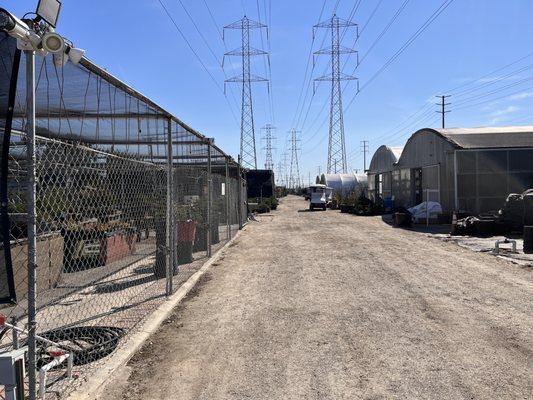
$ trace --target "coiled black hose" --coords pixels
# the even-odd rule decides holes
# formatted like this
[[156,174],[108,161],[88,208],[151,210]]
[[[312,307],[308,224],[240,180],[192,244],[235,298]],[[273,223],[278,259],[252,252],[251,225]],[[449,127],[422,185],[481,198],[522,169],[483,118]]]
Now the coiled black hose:
[[112,353],[117,346],[120,339],[124,335],[124,330],[116,327],[94,326],[79,326],[77,327],[61,328],[45,332],[39,335],[58,344],[59,349],[57,349],[53,346],[42,342],[38,343],[39,364],[44,365],[53,360],[50,351],[60,349],[73,354],[73,359],[74,365],[82,365],[96,361]]

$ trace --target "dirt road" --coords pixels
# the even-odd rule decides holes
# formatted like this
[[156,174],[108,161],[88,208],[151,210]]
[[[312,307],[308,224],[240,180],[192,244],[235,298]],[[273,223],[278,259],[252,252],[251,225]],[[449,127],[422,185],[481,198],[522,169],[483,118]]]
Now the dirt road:
[[195,291],[143,349],[117,376],[104,399],[390,399],[533,399],[533,270],[511,264],[486,254],[475,253],[421,234],[392,228],[377,217],[358,217],[333,211],[306,212],[307,204],[301,198],[289,197],[283,201],[278,211],[250,224],[219,263],[213,267]]

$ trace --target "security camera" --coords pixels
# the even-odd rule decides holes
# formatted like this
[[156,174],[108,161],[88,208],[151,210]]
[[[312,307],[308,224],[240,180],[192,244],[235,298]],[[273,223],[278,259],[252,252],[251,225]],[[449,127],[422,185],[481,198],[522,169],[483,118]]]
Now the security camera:
[[3,8],[0,8],[0,30],[8,33],[12,37],[17,39],[17,47],[21,50],[34,50],[45,57],[46,51],[40,47],[41,40],[40,36],[31,29],[27,24],[16,17]]
[[11,36],[23,40],[28,40],[31,32],[27,24],[22,21],[4,9],[0,7],[0,30],[7,32]]

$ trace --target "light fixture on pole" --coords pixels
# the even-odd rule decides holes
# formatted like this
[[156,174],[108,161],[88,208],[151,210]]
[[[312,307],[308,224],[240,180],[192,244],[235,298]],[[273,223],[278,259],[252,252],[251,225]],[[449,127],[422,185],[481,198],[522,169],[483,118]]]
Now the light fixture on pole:
[[49,25],[55,28],[57,24],[57,22],[61,8],[61,2],[58,0],[39,0],[37,8],[36,14]]

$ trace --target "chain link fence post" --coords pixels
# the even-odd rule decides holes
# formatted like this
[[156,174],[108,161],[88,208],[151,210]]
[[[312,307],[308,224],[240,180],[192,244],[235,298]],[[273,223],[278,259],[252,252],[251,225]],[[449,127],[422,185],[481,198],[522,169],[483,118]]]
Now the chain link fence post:
[[173,231],[174,227],[172,215],[173,215],[173,198],[172,194],[173,190],[173,157],[172,152],[173,148],[172,141],[172,119],[168,117],[167,128],[167,176],[166,199],[166,280],[166,295],[169,296],[172,294],[172,281],[174,257],[173,253],[174,243],[174,238]]
[[238,159],[238,166],[237,164],[238,172],[237,176],[238,186],[238,208],[237,206],[238,218],[239,229],[240,231],[243,227],[242,208],[243,208],[242,203],[243,205],[242,196],[242,192],[241,171],[241,157],[239,154]]
[[212,208],[212,181],[211,158],[211,147],[212,139],[208,138],[207,141],[207,257],[211,257],[211,248],[212,236],[211,238],[212,220],[211,216]]
[[231,233],[230,202],[230,194],[231,190],[230,189],[229,166],[229,157],[225,157],[225,184],[226,206],[226,211],[227,233],[227,240],[228,242],[231,238]]
[[27,261],[28,295],[27,299],[28,307],[28,362],[29,396],[30,400],[36,399],[36,296],[36,183],[35,128],[35,51],[24,51],[26,58],[26,140],[27,162]]

